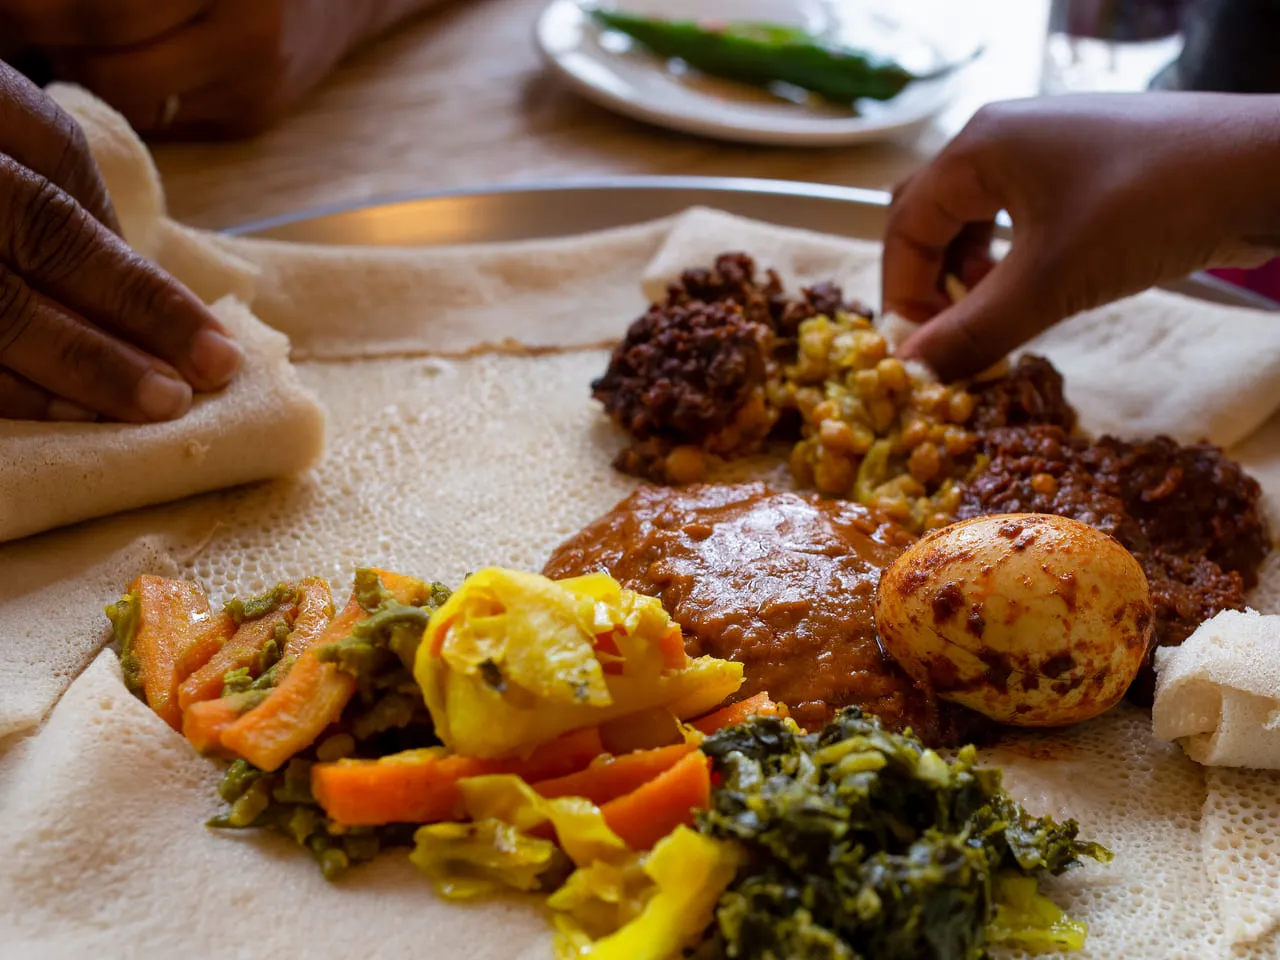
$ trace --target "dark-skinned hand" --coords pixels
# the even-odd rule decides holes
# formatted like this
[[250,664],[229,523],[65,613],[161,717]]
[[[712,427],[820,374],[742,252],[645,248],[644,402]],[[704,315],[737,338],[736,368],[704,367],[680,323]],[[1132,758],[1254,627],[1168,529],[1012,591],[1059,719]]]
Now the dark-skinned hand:
[[353,48],[436,0],[90,0],[0,0],[0,34],[6,27],[29,48],[41,51],[59,78],[84,85],[122,113],[139,133],[178,137],[243,137],[264,131],[324,77]]
[[242,363],[242,352],[200,300],[184,286],[127,246],[121,235],[101,177],[79,126],[40,90],[0,62],[0,419],[161,421],[180,417],[191,407],[193,391],[213,391],[226,385]]
[[[883,308],[922,325],[899,352],[925,361],[945,380],[977,373],[1050,326],[1074,314],[1214,266],[1259,264],[1276,253],[1280,232],[1280,96],[1139,93],[1048,97],[995,104],[983,109],[938,156],[897,189],[883,246]],[[1008,255],[996,263],[990,249],[995,217],[1003,209],[1013,221],[1014,235]],[[971,291],[955,306],[945,294],[945,275],[956,275]]]

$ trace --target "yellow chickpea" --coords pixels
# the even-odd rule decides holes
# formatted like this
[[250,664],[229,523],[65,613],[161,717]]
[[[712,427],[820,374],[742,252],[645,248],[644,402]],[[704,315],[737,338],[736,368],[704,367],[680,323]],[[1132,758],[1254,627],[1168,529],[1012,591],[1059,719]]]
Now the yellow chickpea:
[[905,367],[899,359],[892,357],[887,357],[879,362],[875,368],[881,382],[888,390],[898,392],[907,390],[909,386],[909,378]]
[[974,397],[965,391],[956,391],[950,397],[948,407],[948,417],[953,423],[960,424],[967,422],[973,413],[975,404]]
[[897,416],[897,411],[892,401],[884,397],[875,397],[866,406],[871,419],[871,425],[878,434],[884,434],[893,423]]
[[697,446],[683,445],[675,448],[668,453],[664,462],[665,473],[669,481],[675,484],[693,483],[705,478],[706,472],[705,460],[702,452]]
[[856,473],[852,460],[825,449],[820,452],[816,463],[813,468],[814,486],[822,493],[834,495],[847,493],[853,485]]
[[853,375],[853,386],[861,397],[865,399],[871,399],[882,395],[879,376],[875,369],[859,369]]
[[927,484],[937,478],[942,466],[942,455],[936,446],[931,443],[922,443],[913,449],[908,460],[908,469],[912,477],[921,483]]
[[850,454],[855,452],[856,439],[853,427],[844,421],[835,419],[825,419],[820,422],[818,433],[819,439],[824,447],[842,454]]
[[1046,473],[1038,473],[1033,476],[1031,482],[1032,488],[1038,493],[1045,496],[1052,496],[1057,493],[1059,485],[1057,479],[1051,475]]

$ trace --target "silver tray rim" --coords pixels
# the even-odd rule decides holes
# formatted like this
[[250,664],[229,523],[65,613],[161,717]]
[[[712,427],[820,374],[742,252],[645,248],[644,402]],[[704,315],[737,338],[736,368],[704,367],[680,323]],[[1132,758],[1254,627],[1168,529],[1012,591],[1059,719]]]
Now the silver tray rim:
[[766,178],[648,175],[537,180],[478,187],[466,187],[424,191],[403,191],[362,200],[328,204],[235,225],[219,231],[230,236],[253,236],[279,227],[366,210],[428,201],[465,198],[484,199],[516,195],[566,192],[660,190],[723,193],[728,196],[745,194],[780,197],[791,196],[887,208],[892,200],[889,192],[875,189]]
[[[356,201],[334,203],[242,223],[219,231],[226,236],[253,237],[268,234],[273,230],[329,220],[364,211],[419,205],[427,202],[466,199],[499,203],[504,199],[537,197],[555,194],[596,194],[595,201],[608,203],[608,195],[649,191],[682,192],[714,196],[723,202],[723,207],[732,213],[735,198],[799,198],[842,206],[887,210],[893,197],[889,192],[876,189],[780,179],[728,177],[645,175],[551,179],[426,191],[404,191]],[[1280,313],[1280,303],[1201,272],[1165,287],[1170,290],[1209,302]],[[1003,213],[997,220],[999,236],[1011,237],[1011,223]],[[621,217],[612,226],[624,226],[638,221]],[[488,242],[483,236],[466,242],[471,244]]]

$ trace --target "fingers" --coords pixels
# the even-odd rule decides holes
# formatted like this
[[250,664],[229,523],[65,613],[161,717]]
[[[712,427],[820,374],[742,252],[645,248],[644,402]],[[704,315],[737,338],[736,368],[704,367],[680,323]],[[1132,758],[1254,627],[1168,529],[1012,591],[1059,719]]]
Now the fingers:
[[116,420],[144,422],[174,419],[183,415],[191,405],[192,388],[167,367],[133,347],[111,337],[26,286],[15,274],[0,274],[0,364],[36,386],[91,411]]
[[[56,187],[0,155],[0,261],[31,290],[66,308],[71,314],[84,317],[106,334],[113,334],[172,366],[193,386],[203,391],[223,387],[239,368],[244,354],[226,335],[226,330],[189,290],[137,254]],[[7,312],[0,309],[0,331],[15,322],[5,320]]]
[[885,237],[882,270],[883,309],[921,323],[945,308],[947,301],[939,286],[946,269],[948,250],[969,224],[992,221],[1002,207],[1000,199],[983,183],[974,166],[963,158],[944,151],[937,159],[913,176],[897,193],[891,208]]
[[82,130],[77,123],[34,85],[5,64],[0,63],[0,154],[6,154],[19,164],[51,181],[80,203],[88,212],[111,230],[119,232],[119,226],[104,183]]
[[28,46],[123,46],[139,44],[171,31],[197,16],[211,4],[212,0],[111,0],[110,4],[98,0],[5,0],[3,13],[6,26]]
[[957,278],[968,290],[974,287],[991,271],[995,263],[991,249],[995,231],[995,222],[988,222],[967,224],[948,249],[944,272]]
[[84,422],[95,420],[97,416],[90,410],[55,396],[8,370],[0,369],[0,419],[17,420],[42,420]]
[[958,303],[947,308],[924,324],[903,343],[898,352],[898,356],[922,360],[945,382],[976,375],[1064,317],[1056,308],[1047,284],[1040,282],[1047,274],[1015,250],[1001,262]]

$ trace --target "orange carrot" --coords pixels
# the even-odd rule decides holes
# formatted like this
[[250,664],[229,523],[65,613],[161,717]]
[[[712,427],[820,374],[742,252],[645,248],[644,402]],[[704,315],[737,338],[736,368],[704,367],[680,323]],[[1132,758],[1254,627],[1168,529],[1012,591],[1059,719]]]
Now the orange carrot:
[[199,669],[193,672],[180,686],[178,697],[179,707],[185,711],[193,703],[219,697],[223,689],[225,673],[247,667],[255,678],[260,672],[263,649],[268,642],[274,639],[279,628],[288,628],[296,614],[296,607],[287,604],[258,619],[245,621],[228,641]]
[[180,683],[186,680],[190,675],[204,666],[225,644],[236,632],[237,626],[233,617],[225,611],[213,617],[205,629],[196,636],[180,651],[176,665],[176,673]]
[[460,782],[468,778],[493,774],[514,774],[528,781],[542,778],[546,771],[580,770],[599,754],[599,735],[591,728],[567,734],[536,749],[530,757],[483,759],[441,754],[437,749],[413,750],[373,760],[347,759],[313,765],[311,773],[312,794],[331,819],[346,826],[371,826],[392,823],[425,823],[462,818]]
[[318,647],[344,639],[368,614],[353,595],[345,608],[298,658],[291,669],[263,702],[228,726],[221,734],[224,747],[263,770],[275,771],[296,753],[310,745],[326,727],[337,720],[356,689],[356,678],[338,670],[334,664],[321,662],[315,654]]
[[566,733],[551,741],[535,748],[528,757],[522,758],[501,759],[505,772],[517,774],[528,782],[540,781],[565,776],[583,769],[604,752],[598,727],[588,727]]
[[460,779],[502,772],[500,761],[437,754],[421,751],[409,751],[373,760],[343,760],[315,764],[311,771],[311,789],[316,800],[332,820],[347,826],[371,826],[392,823],[422,823],[462,819]]
[[210,608],[207,596],[197,584],[150,575],[140,575],[129,588],[129,593],[137,598],[137,620],[124,659],[127,675],[141,690],[148,705],[174,729],[181,729],[181,714],[178,702],[178,666],[180,655],[210,623]]
[[683,670],[688,666],[689,660],[685,648],[683,636],[680,626],[673,622],[660,638],[659,647],[663,656],[664,669],[674,671]]
[[[299,653],[295,664],[264,701],[224,730],[221,741],[226,748],[263,770],[274,771],[295,754],[310,745],[331,724],[337,721],[356,690],[356,678],[338,670],[335,664],[322,662],[316,654],[317,648],[344,640],[368,614],[353,593],[344,610],[321,631],[307,648]],[[423,581],[384,571],[374,571],[386,590],[399,602],[407,603],[421,598]]]
[[644,750],[618,756],[605,755],[598,757],[583,770],[559,778],[533,782],[533,789],[544,797],[551,798],[570,796],[586,798],[597,805],[602,805],[634,791],[671,768],[685,756],[697,749],[693,743],[683,743],[650,750]]
[[698,751],[687,754],[673,766],[634,791],[605,803],[600,809],[607,825],[633,850],[648,850],[677,827],[694,825],[694,810],[708,808],[710,800],[710,758]]
[[334,613],[331,591],[327,582],[323,578],[307,577],[299,581],[297,615],[283,651],[284,655],[299,655],[312,645],[332,620]]
[[221,738],[223,731],[261,699],[236,693],[226,697],[195,702],[186,708],[183,714],[182,734],[199,753],[223,753]]
[[710,735],[726,727],[743,722],[753,715],[772,716],[786,715],[784,709],[772,701],[768,693],[763,691],[744,700],[731,704],[701,718],[693,721],[689,724],[705,735]]

